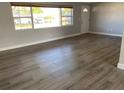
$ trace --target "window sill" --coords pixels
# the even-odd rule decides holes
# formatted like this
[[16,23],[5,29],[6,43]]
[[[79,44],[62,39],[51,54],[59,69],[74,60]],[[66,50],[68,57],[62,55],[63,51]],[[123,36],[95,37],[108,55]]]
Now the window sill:
[[15,31],[29,31],[40,30],[53,29],[61,28],[72,27],[73,25],[74,24],[70,25],[60,26],[53,27],[50,27],[38,28],[24,29],[20,29],[16,30],[15,28]]

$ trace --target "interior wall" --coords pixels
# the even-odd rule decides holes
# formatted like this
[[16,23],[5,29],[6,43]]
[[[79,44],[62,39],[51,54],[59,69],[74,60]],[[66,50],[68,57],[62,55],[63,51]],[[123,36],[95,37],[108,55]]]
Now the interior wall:
[[90,30],[91,32],[104,33],[109,34],[122,35],[122,34],[124,27],[124,3],[95,3],[91,5],[91,11],[90,26]]
[[[51,28],[37,29],[29,30],[25,30],[15,31],[14,24],[13,20],[11,7],[10,3],[5,2],[1,2],[0,5],[0,11],[2,11],[0,15],[0,51],[5,50],[9,48],[18,46],[22,46],[29,43],[40,42],[45,41],[43,40],[48,40],[61,37],[70,35],[77,34],[81,32],[81,7],[80,7],[81,5],[77,3],[67,3],[67,4],[69,4],[73,5],[74,13],[74,17],[73,21],[75,23],[71,26],[55,27]],[[67,5],[66,4],[66,3],[60,3],[63,4]],[[49,2],[48,4],[50,4]]]

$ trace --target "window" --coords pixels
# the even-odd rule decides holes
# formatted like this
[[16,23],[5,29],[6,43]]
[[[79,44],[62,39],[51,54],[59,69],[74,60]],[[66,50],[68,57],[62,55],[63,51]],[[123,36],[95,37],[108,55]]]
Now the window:
[[72,17],[73,13],[73,12],[71,8],[61,8],[62,18],[61,16],[62,20],[62,24],[63,26],[67,25],[71,25],[72,23],[73,15]]
[[32,27],[31,14],[31,12],[30,7],[20,7],[12,6],[13,14],[14,19],[15,27],[16,30],[23,29],[31,29]]
[[34,28],[40,28],[49,27],[53,27],[60,26],[60,14],[59,16],[60,13],[59,8],[46,8],[36,7],[32,7],[33,18]]
[[34,29],[41,28],[52,27],[65,26],[72,25],[73,23],[73,9],[71,8],[61,8],[45,7],[32,7],[28,6],[30,7],[26,6],[12,6],[13,18],[14,18],[15,28],[16,30],[25,29]]

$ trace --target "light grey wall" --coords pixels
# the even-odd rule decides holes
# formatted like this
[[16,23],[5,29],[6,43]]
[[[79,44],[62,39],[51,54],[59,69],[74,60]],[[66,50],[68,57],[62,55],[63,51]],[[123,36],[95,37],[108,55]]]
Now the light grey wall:
[[90,23],[91,21],[90,26],[90,31],[96,32],[105,33],[113,34],[122,35],[122,34],[124,27],[124,3],[94,3],[96,4],[92,4],[91,7],[91,18]]
[[[18,46],[30,43],[42,41],[56,38],[69,35],[80,33],[81,29],[81,8],[79,3],[66,3],[69,4],[73,5],[74,9],[74,25],[72,26],[59,27],[49,28],[41,29],[29,30],[25,30],[15,31],[11,8],[10,4],[6,2],[2,3],[1,1],[0,6],[0,12],[1,10],[0,19],[0,50],[3,50],[9,48]],[[63,4],[67,4],[65,3],[60,3]],[[57,2],[56,4],[58,4]]]

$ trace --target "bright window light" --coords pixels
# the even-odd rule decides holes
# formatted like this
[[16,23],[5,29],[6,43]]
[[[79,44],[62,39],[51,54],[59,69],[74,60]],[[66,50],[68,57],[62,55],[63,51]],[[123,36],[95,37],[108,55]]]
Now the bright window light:
[[60,26],[60,19],[61,21],[60,16],[60,12],[59,8],[46,8],[36,7],[32,7],[33,18],[34,28],[40,28],[49,27],[53,27]]
[[12,6],[13,20],[14,18],[15,28],[16,30],[27,29],[35,29],[40,28],[55,27],[65,26],[72,25],[73,23],[73,8],[62,8],[46,7],[38,7],[22,6]]

